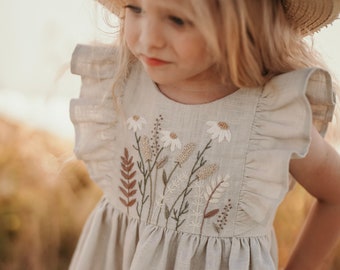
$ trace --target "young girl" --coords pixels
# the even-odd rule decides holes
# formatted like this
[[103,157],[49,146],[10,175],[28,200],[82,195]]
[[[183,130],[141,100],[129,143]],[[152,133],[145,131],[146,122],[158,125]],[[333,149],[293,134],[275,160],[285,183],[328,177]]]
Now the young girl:
[[272,225],[277,208],[289,189],[289,173],[317,199],[312,209],[305,227],[286,269],[318,269],[325,257],[338,242],[340,229],[340,157],[322,138],[333,113],[334,99],[330,75],[325,71],[311,66],[318,64],[304,43],[303,37],[332,22],[339,15],[340,0],[125,0],[102,0],[103,4],[121,19],[120,45],[116,48],[77,46],[72,61],[72,72],[83,76],[80,98],[71,102],[71,117],[76,129],[76,153],[79,159],[84,160],[93,179],[103,190],[104,196],[90,217],[84,229],[70,267],[78,270],[123,269],[145,270],[154,269],[198,269],[216,270],[277,269],[276,243]]

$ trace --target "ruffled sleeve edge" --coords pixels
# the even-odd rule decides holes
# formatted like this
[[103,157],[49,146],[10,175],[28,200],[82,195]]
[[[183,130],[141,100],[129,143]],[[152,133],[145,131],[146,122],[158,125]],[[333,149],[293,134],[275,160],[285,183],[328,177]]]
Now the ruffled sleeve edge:
[[289,178],[288,166],[290,158],[303,158],[308,152],[311,141],[311,132],[313,121],[322,136],[326,132],[328,123],[332,118],[335,104],[330,75],[324,70],[313,68],[298,70],[280,75],[272,79],[263,89],[257,104],[249,147],[245,167],[244,180],[241,188],[236,221],[237,225],[236,235],[247,233],[249,220],[252,220],[261,226],[273,218],[274,211],[270,211],[278,206],[288,190]]
[[72,55],[71,66],[71,73],[83,76],[88,76],[93,78],[104,79],[113,78],[116,68],[115,67],[115,61],[117,54],[117,48],[112,46],[98,45],[90,45],[78,44],[75,49]]
[[327,71],[320,69],[310,69],[309,75],[306,84],[305,93],[312,110],[313,122],[314,125],[322,136],[325,136],[328,126],[328,125],[332,120],[335,108],[336,100],[335,92],[333,91],[332,82],[330,75]]
[[73,74],[80,75],[82,80],[79,98],[72,99],[70,103],[70,117],[75,129],[75,144],[74,151],[77,157],[85,161],[102,161],[112,159],[111,146],[116,138],[117,112],[114,106],[112,95],[112,89],[113,77],[116,71],[115,58],[116,57],[115,48],[100,46],[78,44],[73,53],[71,63],[71,71]]
[[[299,143],[295,145],[296,149],[292,153],[291,158],[302,158],[307,155],[311,141],[311,131],[313,124],[321,135],[324,136],[331,121],[334,113],[335,105],[335,95],[333,91],[331,78],[328,72],[319,68],[309,68],[294,71],[283,74],[276,77],[270,81],[264,90],[264,95],[272,95],[271,91],[281,91],[281,94],[276,95],[279,98],[283,98],[284,102],[292,102],[292,108],[295,105],[297,115],[292,116],[297,118],[296,124],[302,116],[306,120],[304,123],[300,123],[301,127],[296,126],[295,137]],[[281,103],[282,106],[287,106],[288,104]],[[286,101],[284,100],[285,96],[288,97]],[[300,105],[300,110],[296,107]]]

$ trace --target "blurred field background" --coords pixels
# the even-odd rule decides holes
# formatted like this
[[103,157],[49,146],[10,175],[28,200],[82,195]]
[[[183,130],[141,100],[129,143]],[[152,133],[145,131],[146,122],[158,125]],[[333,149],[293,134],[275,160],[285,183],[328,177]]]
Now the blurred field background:
[[82,164],[72,159],[70,143],[63,140],[44,131],[39,131],[22,124],[0,117],[0,252],[0,269],[7,270],[46,270],[67,269],[73,251],[82,226],[86,217],[100,196],[100,192],[90,180]]
[[[101,195],[100,191],[91,181],[82,163],[72,158],[73,131],[68,115],[69,100],[79,94],[79,79],[69,73],[68,63],[76,43],[86,43],[96,40],[102,42],[111,42],[114,33],[105,27],[100,19],[102,14],[94,5],[92,0],[0,0],[0,31],[1,35],[0,52],[0,243],[0,270],[66,270],[69,263],[83,224]],[[280,253],[280,264],[284,266],[313,199],[297,184],[280,208],[275,224],[278,234]],[[340,79],[340,21],[315,36],[315,46],[320,50],[326,62]],[[340,270],[340,247],[325,262],[324,270]]]
[[[62,139],[45,131],[34,129],[22,123],[0,117],[0,262],[0,269],[7,270],[61,270],[67,268],[83,225],[88,215],[102,194],[97,187],[91,181],[82,163],[72,158],[72,144],[68,141]],[[312,201],[311,197],[298,184],[288,196],[281,207],[275,222],[279,244],[280,258],[280,264],[284,265],[290,253],[292,246],[296,239]],[[325,262],[324,270],[333,270],[340,269],[340,247]]]

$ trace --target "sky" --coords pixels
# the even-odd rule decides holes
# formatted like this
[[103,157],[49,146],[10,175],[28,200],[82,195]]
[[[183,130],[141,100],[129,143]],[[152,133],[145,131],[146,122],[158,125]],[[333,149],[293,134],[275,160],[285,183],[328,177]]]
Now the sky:
[[[19,119],[34,127],[44,128],[65,138],[72,139],[73,135],[73,128],[70,122],[68,112],[69,100],[76,97],[79,93],[80,79],[70,74],[69,69],[69,62],[73,50],[77,43],[89,43],[95,39],[104,42],[110,42],[113,36],[101,20],[101,10],[91,0],[0,0],[0,32],[1,36],[0,49],[0,114]],[[340,81],[340,20],[315,35],[315,47],[319,50],[329,66]]]
[[[68,110],[69,100],[79,94],[80,80],[78,76],[71,75],[69,71],[69,63],[73,50],[77,43],[89,43],[95,39],[106,43],[112,40],[112,33],[103,33],[108,30],[98,18],[102,17],[99,10],[95,5],[93,0],[0,0],[0,32],[1,36],[0,49],[0,114],[22,120],[33,127],[41,127],[59,135],[69,138],[73,136],[73,128],[69,120]],[[97,25],[101,25],[99,30]]]

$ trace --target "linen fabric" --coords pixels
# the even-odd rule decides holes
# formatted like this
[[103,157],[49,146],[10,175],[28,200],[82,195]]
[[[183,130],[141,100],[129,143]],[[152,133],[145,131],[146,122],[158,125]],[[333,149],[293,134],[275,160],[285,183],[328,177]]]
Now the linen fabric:
[[325,133],[334,111],[334,97],[328,72],[316,68],[298,70],[275,77],[265,87],[253,88],[242,88],[232,94],[207,104],[189,105],[176,102],[163,95],[138,63],[134,65],[124,85],[117,89],[112,89],[113,79],[117,68],[115,50],[105,47],[78,45],[74,52],[71,65],[72,73],[81,75],[82,81],[80,97],[71,101],[70,114],[76,132],[75,155],[85,162],[91,177],[103,191],[103,197],[91,214],[84,228],[69,269],[138,270],[162,269],[256,270],[277,269],[278,260],[275,234],[272,226],[277,208],[289,190],[289,161],[293,158],[302,158],[307,154],[310,142],[310,132],[313,122],[321,134]]

